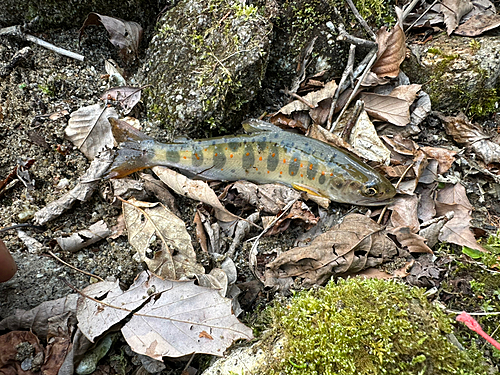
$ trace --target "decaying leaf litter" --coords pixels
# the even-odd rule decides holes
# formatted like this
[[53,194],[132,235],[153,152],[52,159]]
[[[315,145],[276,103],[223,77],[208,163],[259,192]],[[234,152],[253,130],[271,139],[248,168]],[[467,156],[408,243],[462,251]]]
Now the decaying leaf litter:
[[[448,173],[459,151],[445,148],[422,146],[396,133],[383,135],[382,142],[373,130],[358,130],[374,127],[372,121],[381,120],[399,127],[418,126],[430,109],[424,100],[410,111],[416,98],[426,98],[417,85],[412,85],[399,75],[400,86],[376,86],[372,93],[363,92],[358,118],[345,112],[346,125],[338,121],[330,134],[317,125],[326,125],[331,109],[335,83],[324,83],[327,90],[311,91],[287,109],[278,110],[280,124],[314,123],[316,131],[324,140],[333,137],[336,145],[350,144],[349,148],[366,159],[374,161],[395,181],[402,179],[397,188],[401,194],[387,210],[368,212],[373,218],[380,218],[384,225],[378,224],[367,215],[341,214],[342,222],[334,224],[324,201],[316,206],[293,190],[283,187],[243,184],[249,193],[241,195],[238,182],[225,187],[222,196],[222,204],[208,184],[193,180],[156,166],[155,174],[176,193],[201,201],[205,204],[196,214],[200,222],[197,240],[211,244],[204,246],[213,262],[220,265],[224,277],[213,277],[213,281],[201,285],[215,285],[217,289],[227,290],[236,280],[231,258],[223,258],[227,248],[232,256],[236,246],[230,242],[233,236],[242,242],[248,233],[260,233],[263,226],[270,233],[279,233],[289,227],[291,220],[302,222],[307,229],[297,242],[308,245],[279,253],[268,252],[265,257],[259,255],[258,241],[254,241],[250,256],[255,256],[252,272],[269,288],[286,292],[291,288],[320,284],[332,276],[350,275],[383,263],[394,263],[404,270],[413,259],[412,253],[432,253],[428,245],[439,240],[482,251],[469,227],[473,208],[457,175]],[[144,200],[144,189],[131,180],[121,199],[129,240],[151,272],[172,279],[196,276],[199,280],[205,272],[191,249],[179,249],[186,245],[188,232],[183,231],[184,224],[172,211],[177,211],[164,200],[170,193],[161,185],[164,191],[157,190],[153,193],[161,203],[141,201],[133,197],[140,193]],[[78,201],[85,202],[89,200],[106,170],[111,156],[107,150],[113,143],[106,114],[113,110],[103,105],[81,107],[72,113],[65,133],[93,163],[74,189],[35,214],[35,223],[43,224],[55,219]],[[441,117],[447,133],[459,144],[472,149],[479,158],[472,167],[487,170],[491,179],[496,176],[495,164],[498,159],[497,143],[480,127],[461,117]],[[382,52],[371,71],[381,78],[398,76],[401,51],[404,46],[400,29],[393,28],[393,53]],[[72,246],[69,251],[77,251],[79,246],[110,235],[110,230],[88,225],[88,231],[82,230],[68,237],[62,237],[57,241],[60,246]],[[168,313],[160,316],[138,312],[133,308],[121,311],[134,317],[158,318],[175,322]],[[136,93],[131,89],[122,87],[103,95],[104,99],[120,99],[120,92]],[[131,344],[135,351],[160,359],[162,355],[175,357],[169,349],[156,355]],[[152,302],[164,294],[155,287],[147,292]],[[211,327],[200,332],[197,338],[212,341]],[[107,305],[94,301],[98,309],[118,310],[113,302]],[[102,294],[123,293],[118,287],[114,292],[106,291],[103,283],[94,285],[103,288]],[[91,295],[83,291],[80,300],[89,303]],[[444,19],[449,30],[453,25],[448,14]],[[314,224],[329,228],[322,234]],[[252,334],[240,327],[245,339]],[[275,200],[277,188],[283,201]],[[389,63],[380,63],[382,56],[389,59]],[[161,210],[151,215],[146,209]],[[453,18],[460,20],[461,16],[458,10]],[[150,178],[149,174],[142,182],[143,187]],[[92,319],[80,317],[82,324]],[[123,106],[123,110],[129,111],[131,104]],[[221,354],[220,347],[211,354]],[[386,271],[396,273],[394,266]],[[197,346],[194,352],[205,352]],[[135,281],[139,284],[145,273]],[[294,211],[282,210],[289,206]],[[124,230],[117,229],[117,236]],[[131,225],[135,222],[145,226]]]

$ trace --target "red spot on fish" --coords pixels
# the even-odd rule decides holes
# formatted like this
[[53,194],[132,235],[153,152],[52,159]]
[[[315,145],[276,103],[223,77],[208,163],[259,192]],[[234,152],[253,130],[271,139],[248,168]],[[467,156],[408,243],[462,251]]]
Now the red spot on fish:
[[303,164],[300,164],[301,169],[303,166]]
[[303,174],[299,175],[302,177],[303,177]]
[[323,170],[322,175],[325,175],[325,172]]
[[297,162],[297,158],[294,158],[294,162]]
[[285,164],[286,163],[286,159],[283,159],[283,163]]
[[182,158],[187,159],[187,157],[185,156]]
[[249,156],[249,152],[248,153],[247,151],[246,156]]
[[230,158],[233,158],[233,154],[230,154]]
[[333,176],[333,173],[330,173],[330,176]]
[[218,156],[218,152],[217,154],[216,152],[214,156]]
[[267,171],[268,175],[270,172],[271,171]]
[[259,159],[259,161],[262,161],[262,156],[260,156]]
[[283,174],[282,170],[281,172],[280,170],[280,175]]
[[312,170],[313,168],[313,164],[310,164],[309,169]]
[[274,153],[270,156],[275,157],[275,153]]
[[292,170],[290,173],[292,174],[290,175],[294,175],[294,172]]

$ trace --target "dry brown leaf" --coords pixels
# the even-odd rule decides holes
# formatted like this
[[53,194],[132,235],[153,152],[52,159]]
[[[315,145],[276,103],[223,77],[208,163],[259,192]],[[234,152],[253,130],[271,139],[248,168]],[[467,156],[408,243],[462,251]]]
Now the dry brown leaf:
[[350,214],[345,217],[343,222],[315,238],[308,246],[294,248],[281,254],[273,261],[266,265],[265,278],[265,285],[272,288],[290,285],[294,278],[301,278],[303,287],[309,287],[315,284],[324,284],[330,277],[359,272],[360,270],[378,265],[397,254],[396,246],[385,234],[382,227],[369,218],[359,214]]
[[206,182],[198,180],[192,180],[183,175],[165,167],[157,166],[152,168],[153,172],[168,186],[175,192],[180,195],[196,200],[209,205],[214,208],[216,218],[221,221],[226,222],[231,222],[237,220],[237,216],[229,212],[220,202],[214,191],[210,188]]
[[478,36],[488,31],[496,28],[500,26],[500,15],[494,14],[476,14],[459,26],[454,30],[454,34],[462,36],[471,37]]
[[429,158],[436,159],[439,164],[438,173],[443,174],[448,171],[451,166],[454,163],[457,152],[458,151],[450,150],[438,147],[430,147],[426,146],[421,148]]
[[127,57],[132,54],[137,57],[138,53],[139,45],[143,32],[142,28],[138,23],[131,21],[125,21],[121,19],[102,15],[92,12],[88,14],[88,15],[84,23],[79,31],[79,41],[83,32],[89,25],[103,25],[109,33],[111,43],[116,47],[119,48],[123,57]]
[[95,243],[108,237],[112,232],[108,228],[103,219],[91,225],[88,229],[79,231],[75,233],[68,237],[60,237],[56,238],[57,242],[61,248],[66,251],[75,252],[83,248]]
[[391,221],[392,227],[408,227],[413,233],[417,233],[420,228],[419,221],[417,215],[417,209],[419,201],[416,196],[403,196],[401,197],[397,197],[392,204],[388,206],[388,209],[392,210]]
[[435,183],[426,187],[420,186],[418,191],[417,191],[420,197],[418,207],[418,217],[422,222],[426,222],[430,220],[435,217],[436,211],[435,212],[434,194],[436,187]]
[[377,59],[371,70],[373,72],[377,74],[377,76],[382,78],[387,77],[394,78],[399,75],[399,67],[405,57],[406,48],[405,41],[405,35],[399,23],[394,26],[390,32],[389,32],[385,26],[383,27],[377,32],[376,39],[378,46]]
[[18,352],[23,346],[31,348],[32,353],[30,353],[33,359],[36,355],[36,357],[44,359],[44,351],[37,337],[32,332],[18,331],[13,331],[0,336],[0,373],[8,375],[33,375],[36,373],[31,370],[31,366],[27,370],[21,363]]
[[279,219],[274,225],[266,234],[268,236],[274,235],[285,231],[289,226],[293,220],[300,221],[304,223],[305,230],[307,230],[318,223],[319,219],[313,214],[307,205],[304,202],[298,201],[292,205],[288,214]]
[[355,276],[359,277],[369,278],[367,279],[373,278],[385,280],[396,278],[404,278],[408,275],[410,270],[414,263],[413,259],[407,262],[400,268],[390,273],[380,270],[376,268],[372,268],[366,269],[360,272]]
[[459,23],[463,16],[470,12],[473,8],[473,3],[469,0],[442,0],[441,12],[443,13],[444,17],[444,21],[447,30],[447,34],[450,35],[458,27]]
[[388,232],[394,235],[399,243],[404,247],[406,247],[410,253],[428,253],[433,254],[432,250],[427,246],[425,238],[415,233],[412,228],[406,227],[398,227],[394,228],[389,228]]
[[89,160],[93,160],[97,154],[106,148],[110,149],[113,148],[114,140],[108,118],[118,116],[117,112],[111,107],[101,106],[99,103],[94,105],[83,107],[70,114],[71,117],[65,130],[66,135],[84,154]]
[[360,100],[363,100],[365,104],[365,110],[372,116],[377,119],[389,122],[397,126],[406,126],[410,121],[410,114],[408,101],[387,95],[382,95],[371,93],[360,93]]
[[440,233],[439,238],[440,241],[449,242],[459,245],[469,247],[481,251],[486,251],[477,243],[473,234],[470,229],[470,222],[472,218],[471,213],[472,207],[466,195],[465,188],[460,184],[447,186],[438,192],[436,203],[436,212],[438,216],[443,216],[451,212],[455,213],[453,218],[445,223]]
[[414,102],[416,98],[418,93],[421,89],[422,85],[416,84],[412,84],[408,85],[401,85],[395,88],[389,95],[390,96],[398,98],[404,100],[410,105]]
[[[322,89],[308,93],[303,97],[303,101],[299,100],[295,100],[281,108],[276,114],[280,113],[286,115],[290,115],[294,112],[301,111],[308,111],[313,108],[316,108],[321,101],[333,97],[337,88],[337,83],[333,80],[325,84],[325,85]],[[311,107],[304,103],[308,103],[313,107]]]
[[[83,297],[80,298],[78,308],[78,320],[80,329],[92,341],[115,324],[122,323],[126,317],[132,316],[121,329],[123,336],[134,352],[159,360],[163,357],[179,357],[194,353],[203,353],[222,356],[224,352],[236,339],[252,339],[252,330],[241,324],[231,312],[231,300],[223,297],[215,290],[195,285],[192,281],[182,282],[161,279],[143,271],[127,291],[122,291],[117,283],[103,282],[86,287],[83,293],[96,299],[100,299],[103,303]],[[200,332],[207,332],[213,339],[200,338]]]
[[135,249],[151,271],[159,276],[171,279],[178,279],[185,276],[190,277],[204,272],[204,267],[196,262],[196,255],[191,243],[191,239],[185,227],[185,223],[160,203],[141,202],[133,199],[123,202],[123,211],[127,229],[129,242]]
[[310,126],[309,137],[314,138],[337,147],[348,151],[361,158],[363,156],[356,151],[351,145],[338,136],[330,132],[324,128],[315,124]]

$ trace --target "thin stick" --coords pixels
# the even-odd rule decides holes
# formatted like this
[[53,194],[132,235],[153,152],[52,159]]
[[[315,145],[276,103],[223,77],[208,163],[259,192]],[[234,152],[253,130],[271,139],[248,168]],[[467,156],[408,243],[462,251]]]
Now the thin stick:
[[377,44],[377,43],[360,38],[351,35],[345,30],[344,25],[340,24],[338,26],[339,34],[337,38],[338,41],[346,41],[352,44],[359,46],[370,48],[374,48]]
[[376,40],[376,36],[372,29],[369,26],[362,16],[360,14],[354,4],[352,0],[346,0],[354,15],[358,21],[372,38],[374,40]]
[[330,133],[334,131],[338,123],[344,114],[348,107],[351,102],[357,94],[357,92],[361,84],[368,73],[375,62],[377,58],[377,54],[375,53],[374,53],[368,64],[365,69],[362,75],[359,79],[354,89],[345,105],[330,130]]
[[337,101],[340,95],[340,88],[344,86],[344,84],[347,80],[348,77],[350,77],[352,83],[353,77],[353,72],[355,53],[356,47],[353,43],[350,46],[348,61],[340,81],[331,104],[330,110],[327,122],[327,130],[331,130],[330,129],[332,125],[333,116]]
[[[407,33],[424,15],[428,13],[431,9],[439,0],[435,0],[415,21],[405,30],[405,33]],[[405,19],[406,17],[406,10],[404,14]]]
[[104,281],[105,280],[98,276],[85,271],[81,270],[57,257],[54,253],[49,250],[48,249],[48,253],[58,261],[67,266],[75,270],[88,276],[94,277],[100,281]]
[[[400,21],[402,23],[406,18],[409,14],[414,8],[420,0],[413,0],[411,3],[404,7],[403,14],[402,12],[402,17]],[[434,4],[431,6],[432,7]]]
[[84,61],[84,56],[67,50],[56,46],[41,39],[31,35],[23,32],[20,26],[12,26],[0,29],[0,35],[12,35],[39,45],[45,48],[53,51],[64,56],[72,58],[80,61]]

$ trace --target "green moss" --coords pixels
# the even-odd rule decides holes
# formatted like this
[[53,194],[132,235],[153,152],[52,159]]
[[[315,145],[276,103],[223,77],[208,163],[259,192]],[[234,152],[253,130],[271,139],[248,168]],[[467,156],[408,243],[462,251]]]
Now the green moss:
[[277,304],[272,308],[276,334],[285,338],[282,360],[274,363],[268,374],[319,374],[330,375],[393,374],[486,374],[486,369],[481,363],[482,358],[476,350],[461,351],[449,342],[445,335],[452,331],[451,319],[440,309],[427,301],[423,289],[409,287],[398,282],[355,278],[330,283],[324,288],[299,293],[285,306]]

